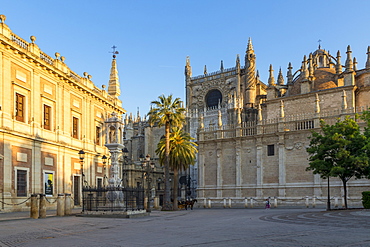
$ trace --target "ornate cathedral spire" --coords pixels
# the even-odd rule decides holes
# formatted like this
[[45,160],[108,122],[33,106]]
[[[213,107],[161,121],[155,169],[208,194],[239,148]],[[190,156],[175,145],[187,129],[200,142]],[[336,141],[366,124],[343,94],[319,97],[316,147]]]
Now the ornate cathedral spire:
[[367,51],[367,59],[365,67],[366,69],[370,69],[370,46],[368,46]]
[[342,67],[340,57],[341,59],[340,52],[338,49],[337,56],[337,60],[336,69],[336,73],[338,74],[342,73]]
[[186,58],[185,74],[185,75],[188,79],[189,78],[192,76],[192,69],[190,63],[190,58],[188,55]]
[[120,85],[119,80],[117,67],[116,60],[116,54],[118,54],[118,51],[115,50],[116,46],[113,46],[113,56],[110,74],[110,77],[108,87],[108,94],[114,97],[118,98],[118,97],[120,94]]
[[279,69],[278,80],[278,85],[284,85],[284,78],[283,77],[281,68]]
[[277,85],[275,83],[275,79],[273,74],[274,70],[273,69],[272,64],[270,64],[269,71],[269,77],[268,82],[269,86],[273,86]]
[[302,63],[301,71],[301,75],[303,79],[304,80],[308,80],[308,75],[309,75],[307,67],[307,59],[305,54],[304,59]]
[[236,61],[236,68],[239,72],[240,68],[240,61],[239,54],[237,54]]
[[312,53],[310,53],[308,61],[308,67],[309,65],[308,69],[309,73],[309,77],[312,81],[312,79],[314,75],[314,70],[313,61],[313,57]]
[[236,61],[236,72],[237,82],[236,95],[237,93],[236,97],[238,97],[239,105],[240,103],[240,99],[241,83],[241,75],[240,70],[241,70],[239,54],[237,54]]
[[248,44],[245,57],[245,75],[246,73],[245,80],[245,84],[247,89],[255,86],[254,84],[255,80],[255,76],[256,72],[255,73],[256,67],[255,62],[256,58],[253,48],[251,38],[249,38]]
[[253,107],[254,103],[255,103],[256,93],[256,66],[255,62],[256,58],[253,48],[251,39],[249,38],[248,44],[245,56],[245,79],[244,83],[245,93],[244,103],[246,107]]
[[290,61],[288,65],[287,79],[287,81],[288,79],[287,84],[290,85],[293,83],[293,78],[292,69],[293,69],[291,65],[291,63]]
[[352,52],[349,44],[347,47],[347,57],[345,65],[346,70],[344,71],[348,72],[352,72],[353,70],[353,65],[352,56],[351,54]]
[[353,70],[356,71],[357,71],[357,60],[355,56],[353,59]]

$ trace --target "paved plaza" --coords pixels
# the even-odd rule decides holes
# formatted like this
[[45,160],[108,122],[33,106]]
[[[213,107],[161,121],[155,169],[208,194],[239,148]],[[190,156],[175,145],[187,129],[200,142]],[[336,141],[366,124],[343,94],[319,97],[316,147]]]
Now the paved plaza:
[[19,216],[22,214],[0,213],[0,246],[91,246],[125,246],[129,247],[156,246],[199,246],[203,247],[234,246],[354,246],[370,246],[370,210],[336,210],[327,212],[323,209],[299,209],[275,208],[273,209],[200,209],[171,212],[153,211],[150,216],[138,218],[100,218],[68,216],[64,217],[48,217],[44,219],[31,219]]

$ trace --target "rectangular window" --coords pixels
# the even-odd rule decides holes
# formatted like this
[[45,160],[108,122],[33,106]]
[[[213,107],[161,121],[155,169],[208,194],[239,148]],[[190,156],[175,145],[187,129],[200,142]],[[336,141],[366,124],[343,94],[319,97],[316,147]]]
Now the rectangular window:
[[96,126],[96,143],[95,141],[96,145],[100,145],[100,136],[101,128],[98,126]]
[[23,196],[27,196],[27,171],[23,170],[17,170],[17,196],[21,197]]
[[44,105],[44,129],[50,130],[51,128],[50,123],[51,117],[50,113],[51,115],[51,107],[46,105]]
[[73,126],[72,133],[72,137],[77,139],[78,137],[78,118],[74,117],[73,118]]
[[24,96],[20,94],[16,93],[16,102],[15,116],[17,121],[21,121],[24,122],[24,110],[25,96]]
[[267,148],[267,155],[270,156],[274,156],[274,145],[272,144],[273,145],[268,145]]

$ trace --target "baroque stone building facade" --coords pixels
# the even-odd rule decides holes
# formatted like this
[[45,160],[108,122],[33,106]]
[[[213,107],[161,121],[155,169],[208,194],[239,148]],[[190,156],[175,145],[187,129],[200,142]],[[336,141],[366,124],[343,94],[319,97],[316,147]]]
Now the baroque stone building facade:
[[[119,99],[120,89],[115,57],[113,58],[108,90],[97,88],[91,80],[91,76],[86,73],[81,77],[70,69],[65,62],[65,58],[58,53],[53,58],[42,52],[35,42],[36,38],[32,35],[30,43],[15,35],[5,23],[6,17],[1,14],[0,19],[0,166],[0,210],[23,210],[29,206],[29,198],[31,194],[45,194],[49,202],[47,207],[55,207],[53,203],[56,196],[61,193],[72,194],[76,205],[81,204],[81,187],[83,182],[93,186],[102,186],[104,179],[109,174],[109,169],[104,169],[102,155],[110,156],[104,144],[107,136],[105,122],[113,112],[120,118],[125,112]],[[82,167],[79,158],[79,150],[84,150],[85,156]]]
[[[287,74],[287,83],[285,83],[281,68],[276,81],[272,65],[270,65],[268,83],[261,82],[256,67],[256,56],[250,39],[245,54],[245,63],[243,67],[237,55],[235,67],[224,69],[222,63],[219,71],[208,73],[205,66],[204,75],[193,76],[189,58],[187,58],[185,69],[188,130],[197,140],[199,147],[197,164],[192,171],[198,178],[197,184],[198,200],[203,201],[204,205],[225,203],[225,199],[232,203],[260,203],[267,198],[274,198],[284,204],[295,204],[306,203],[308,198],[318,203],[325,203],[327,192],[327,181],[305,169],[308,165],[308,155],[306,151],[312,130],[319,131],[319,122],[321,118],[332,125],[339,118],[368,109],[370,97],[370,51],[368,47],[365,69],[357,69],[357,63],[349,46],[347,47],[345,65],[341,64],[341,56],[339,50],[335,57],[320,47],[303,59],[301,66],[295,71],[289,62]],[[369,190],[370,180],[356,180],[354,178],[349,181],[348,191],[349,203],[359,205],[362,191]],[[339,179],[331,179],[331,195],[337,199],[343,196],[342,185]]]

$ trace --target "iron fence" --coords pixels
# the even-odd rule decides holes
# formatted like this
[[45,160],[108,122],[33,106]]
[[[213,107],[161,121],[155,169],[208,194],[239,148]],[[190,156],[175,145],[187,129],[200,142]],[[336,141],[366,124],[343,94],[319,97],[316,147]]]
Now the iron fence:
[[82,191],[83,195],[83,211],[127,211],[140,210],[144,209],[144,188],[116,187],[94,187],[84,186]]

